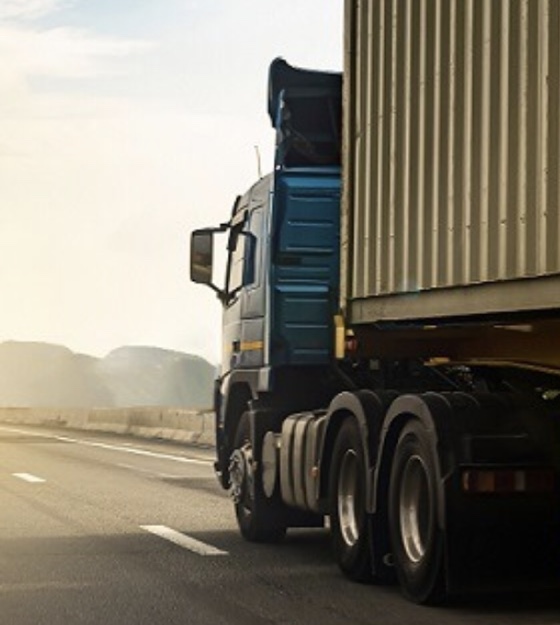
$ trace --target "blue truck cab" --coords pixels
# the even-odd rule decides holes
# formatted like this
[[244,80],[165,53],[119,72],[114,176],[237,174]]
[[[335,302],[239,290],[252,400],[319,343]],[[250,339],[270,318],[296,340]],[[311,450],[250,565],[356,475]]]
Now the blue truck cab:
[[[235,201],[230,220],[215,228],[193,231],[191,241],[191,280],[208,285],[216,291],[223,306],[223,348],[221,373],[216,385],[215,397],[217,450],[217,469],[225,488],[229,485],[230,456],[242,416],[254,405],[275,404],[277,428],[289,406],[278,401],[287,385],[293,391],[294,385],[306,386],[306,380],[319,376],[333,362],[334,340],[333,320],[339,304],[340,179],[342,74],[296,69],[277,58],[269,67],[268,112],[276,134],[275,162],[273,172],[263,177]],[[227,232],[227,263],[224,288],[213,285],[212,255],[215,232]]]

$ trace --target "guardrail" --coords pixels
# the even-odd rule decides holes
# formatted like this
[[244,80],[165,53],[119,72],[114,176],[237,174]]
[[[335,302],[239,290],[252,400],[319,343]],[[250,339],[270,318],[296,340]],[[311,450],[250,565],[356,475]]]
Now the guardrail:
[[151,407],[75,409],[69,408],[10,408],[0,408],[0,422],[6,423],[36,425],[127,434],[150,438],[157,438],[208,446],[214,446],[215,423],[214,414],[212,410],[189,410],[181,408]]

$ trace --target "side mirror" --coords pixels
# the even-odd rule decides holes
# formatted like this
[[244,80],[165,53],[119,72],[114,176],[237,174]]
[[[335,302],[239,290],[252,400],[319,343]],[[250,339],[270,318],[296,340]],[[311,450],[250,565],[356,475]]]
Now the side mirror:
[[192,231],[191,238],[190,267],[190,277],[193,282],[211,286],[213,274],[213,232],[207,229]]

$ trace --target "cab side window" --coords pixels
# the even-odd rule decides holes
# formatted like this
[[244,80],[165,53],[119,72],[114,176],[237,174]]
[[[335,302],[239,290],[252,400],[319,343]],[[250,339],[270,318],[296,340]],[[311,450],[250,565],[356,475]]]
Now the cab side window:
[[260,284],[261,266],[258,257],[259,252],[258,248],[262,239],[263,217],[263,212],[262,208],[258,208],[251,213],[250,221],[247,228],[248,234],[246,243],[245,262],[245,285]]
[[244,285],[244,271],[245,259],[246,237],[243,233],[244,221],[231,229],[228,247],[230,256],[229,265],[228,281],[227,290],[229,295],[232,296]]
[[232,228],[228,246],[230,257],[227,289],[229,296],[233,297],[240,288],[251,285],[258,281],[260,274],[257,259],[257,242],[262,233],[262,210],[258,209],[252,212],[250,217]]

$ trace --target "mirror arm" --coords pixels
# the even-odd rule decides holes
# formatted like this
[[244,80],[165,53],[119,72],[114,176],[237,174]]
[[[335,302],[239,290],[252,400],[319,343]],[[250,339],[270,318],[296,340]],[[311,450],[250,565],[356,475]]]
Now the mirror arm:
[[224,291],[212,283],[210,283],[206,286],[209,286],[216,294],[220,302],[224,305],[226,301],[226,295],[225,291]]

